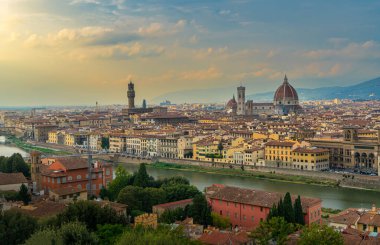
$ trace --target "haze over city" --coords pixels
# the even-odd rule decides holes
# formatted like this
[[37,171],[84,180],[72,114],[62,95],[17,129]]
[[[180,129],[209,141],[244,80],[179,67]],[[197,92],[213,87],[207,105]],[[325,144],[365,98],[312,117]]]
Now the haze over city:
[[204,0],[200,1],[156,1],[46,0],[0,0],[0,70],[2,91],[15,91],[15,93],[1,93],[0,106],[95,104],[95,100],[102,104],[122,104],[126,102],[125,94],[129,80],[134,80],[138,93],[136,99],[141,102],[144,97],[149,102],[166,93],[185,90],[233,88],[243,83],[251,93],[273,91],[281,83],[285,73],[296,88],[311,88],[336,85],[346,86],[377,77],[380,64],[379,24],[380,18],[380,1],[251,1],[247,0],[225,1]]

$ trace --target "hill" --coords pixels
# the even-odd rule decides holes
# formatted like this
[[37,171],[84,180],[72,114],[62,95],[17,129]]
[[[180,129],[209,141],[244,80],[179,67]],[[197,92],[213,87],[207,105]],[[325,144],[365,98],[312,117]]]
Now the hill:
[[[370,99],[376,100],[380,100],[380,77],[374,79],[349,86],[338,86],[314,88],[296,88],[301,101],[309,100],[340,99],[367,100]],[[232,87],[228,87],[226,88],[205,89],[193,90],[179,91],[165,94],[155,98],[154,102],[158,103],[167,99],[175,103],[194,102],[204,103],[215,102],[226,102],[231,98],[233,93],[236,93],[236,88]],[[270,92],[259,93],[247,95],[245,99],[251,99],[254,101],[273,101],[274,90]]]

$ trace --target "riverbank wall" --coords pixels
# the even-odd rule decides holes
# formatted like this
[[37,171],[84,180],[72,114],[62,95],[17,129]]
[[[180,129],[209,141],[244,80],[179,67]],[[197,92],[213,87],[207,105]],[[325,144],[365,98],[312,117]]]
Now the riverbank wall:
[[[169,164],[160,168],[171,168],[170,163],[174,169],[178,165],[186,167],[186,168],[181,169],[185,171],[197,171],[208,172],[212,174],[222,174],[241,175],[247,177],[247,173],[252,173],[252,177],[257,177],[261,178],[260,173],[264,174],[264,178],[276,180],[286,179],[284,181],[292,181],[293,178],[295,182],[303,182],[309,184],[320,184],[326,183],[326,185],[334,186],[338,186],[346,188],[355,188],[380,191],[380,176],[369,176],[354,174],[333,173],[329,172],[311,171],[287,169],[283,168],[267,167],[244,166],[244,171],[238,171],[242,167],[239,165],[231,165],[232,169],[226,163],[224,166],[219,163],[214,165],[210,162],[205,162],[189,159],[176,159],[162,158],[148,159],[133,157],[103,155],[99,155],[93,158],[116,163],[123,163],[136,164],[145,163],[150,164],[159,162]],[[223,174],[218,170],[224,169]],[[236,171],[228,172],[229,169]],[[300,176],[303,179],[300,181]],[[191,166],[194,167],[192,170]]]

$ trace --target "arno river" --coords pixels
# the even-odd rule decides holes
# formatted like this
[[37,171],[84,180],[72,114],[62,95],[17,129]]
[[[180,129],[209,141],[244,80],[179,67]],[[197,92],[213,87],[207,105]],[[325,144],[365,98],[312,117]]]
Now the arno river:
[[[342,209],[350,207],[365,208],[369,208],[374,203],[380,208],[380,192],[341,188],[327,187],[274,181],[251,178],[218,175],[202,173],[179,171],[181,170],[171,170],[148,168],[148,173],[155,178],[161,178],[175,176],[182,176],[186,178],[199,189],[202,190],[207,186],[217,183],[241,187],[247,188],[251,188],[269,191],[283,192],[284,193],[288,191],[292,194],[298,194],[306,197],[317,197],[323,199],[323,207]],[[10,156],[14,153],[19,153],[24,156],[28,155],[27,153],[18,148],[7,145],[0,144],[0,156]],[[139,165],[131,164],[122,164],[129,172],[137,171]]]
[[[307,197],[316,197],[321,198],[323,207],[338,209],[343,209],[351,207],[364,208],[370,208],[373,203],[380,208],[380,192],[369,191],[343,188],[327,187],[303,184],[298,184],[286,182],[282,182],[243,177],[226,176],[202,173],[194,172],[189,172],[178,170],[167,170],[163,169],[147,168],[148,173],[155,178],[162,178],[174,176],[182,176],[189,179],[190,183],[194,185],[199,189],[202,190],[206,187],[216,183],[248,188],[258,189],[268,191],[280,192],[284,193],[288,191],[292,194],[298,194]],[[134,172],[138,170],[138,165],[132,164],[122,164],[129,172]]]

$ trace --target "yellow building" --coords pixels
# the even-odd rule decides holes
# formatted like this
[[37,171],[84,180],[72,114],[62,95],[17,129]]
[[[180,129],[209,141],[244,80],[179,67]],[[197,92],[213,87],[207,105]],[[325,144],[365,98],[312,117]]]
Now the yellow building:
[[75,138],[74,134],[68,133],[66,135],[65,133],[64,141],[65,143],[64,144],[68,146],[74,146],[75,142]]
[[196,160],[204,160],[209,155],[214,154],[219,154],[218,146],[219,142],[219,141],[213,138],[205,138],[207,139],[203,139],[194,143],[193,144],[193,159]]
[[48,134],[48,139],[47,143],[56,144],[58,144],[58,135],[57,131],[50,131]]
[[266,165],[268,165],[278,167],[289,167],[292,162],[292,151],[293,147],[298,144],[296,142],[286,141],[271,141],[265,144],[265,155]]
[[318,171],[325,170],[329,169],[329,150],[325,149],[317,148],[314,147],[310,148],[302,147],[301,147],[294,149],[292,152],[293,168],[295,169],[306,170]]

